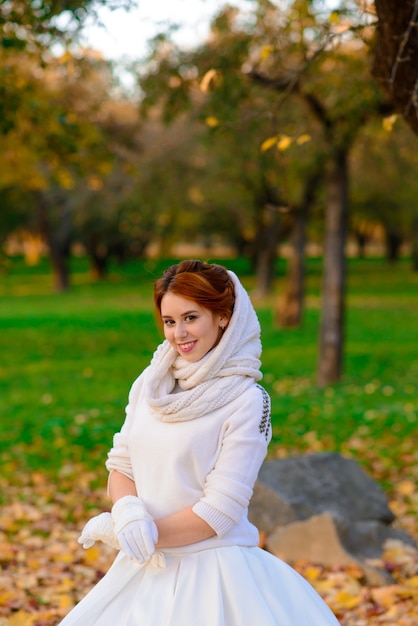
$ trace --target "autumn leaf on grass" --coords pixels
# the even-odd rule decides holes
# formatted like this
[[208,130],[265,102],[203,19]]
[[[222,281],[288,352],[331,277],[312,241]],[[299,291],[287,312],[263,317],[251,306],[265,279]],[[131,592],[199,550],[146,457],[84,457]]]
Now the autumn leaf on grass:
[[371,596],[374,602],[383,608],[388,609],[399,600],[398,591],[398,587],[399,586],[395,585],[382,586],[384,587],[375,588],[371,590]]
[[413,546],[409,545],[397,540],[387,540],[384,545],[384,551],[382,557],[382,559],[385,564],[386,568],[393,572],[394,570],[403,577],[407,577],[415,575],[418,569],[418,550]]
[[11,626],[32,626],[38,619],[37,615],[33,613],[29,613],[25,611],[21,610],[11,616],[8,621]]
[[88,565],[92,565],[90,566],[96,565],[99,560],[101,555],[101,550],[96,547],[92,547],[85,551],[83,555],[83,562]]
[[352,609],[358,606],[363,600],[361,592],[357,593],[353,593],[344,590],[340,590],[332,599],[332,605],[334,609]]
[[312,582],[318,580],[321,574],[322,570],[322,568],[317,566],[311,565],[313,566],[308,566],[304,571],[303,573],[305,578],[310,582]]
[[396,489],[398,493],[404,496],[411,496],[416,491],[417,487],[415,483],[411,480],[403,480],[398,484]]

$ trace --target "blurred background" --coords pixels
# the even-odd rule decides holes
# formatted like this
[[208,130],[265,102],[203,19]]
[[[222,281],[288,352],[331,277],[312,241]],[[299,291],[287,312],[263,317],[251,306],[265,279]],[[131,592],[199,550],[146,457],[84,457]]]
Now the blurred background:
[[[417,538],[418,219],[417,94],[418,66],[417,0],[394,4],[388,0],[269,0],[145,2],[126,0],[6,0],[0,6],[0,445],[2,499],[5,509],[0,528],[0,549],[15,589],[0,597],[5,624],[53,624],[78,595],[77,577],[105,567],[97,554],[82,558],[77,576],[64,570],[73,559],[61,537],[67,526],[71,542],[88,509],[104,509],[106,475],[103,463],[114,433],[122,425],[129,386],[147,363],[161,338],[152,315],[152,283],[168,265],[182,258],[200,258],[226,265],[240,276],[255,304],[262,325],[264,385],[272,397],[273,440],[270,457],[333,450],[355,459],[383,486],[402,527]],[[16,559],[16,544],[28,550],[28,524],[34,524],[39,552],[31,566]],[[42,568],[45,537],[58,563],[53,585]]]

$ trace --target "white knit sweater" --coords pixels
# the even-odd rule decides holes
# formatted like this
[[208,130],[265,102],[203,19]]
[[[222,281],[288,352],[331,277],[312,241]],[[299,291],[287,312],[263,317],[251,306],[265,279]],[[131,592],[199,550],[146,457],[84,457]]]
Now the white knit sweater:
[[260,325],[248,294],[234,273],[228,272],[234,284],[235,298],[234,309],[226,330],[218,344],[197,362],[186,362],[166,340],[157,348],[150,365],[134,384],[131,390],[125,423],[120,433],[114,436],[114,446],[108,456],[107,469],[120,471],[133,479],[149,513],[155,520],[189,507],[215,530],[216,536],[181,549],[192,551],[214,545],[258,545],[258,531],[247,520],[247,510],[254,484],[271,436],[269,397],[257,383],[262,377],[260,370]]
[[247,387],[243,394],[228,404],[193,420],[163,422],[146,400],[147,378],[151,375],[148,367],[132,386],[126,411],[126,419],[121,431],[114,436],[113,448],[109,452],[106,466],[109,471],[117,470],[133,479],[149,513],[156,519],[166,516],[189,506],[215,530],[215,536],[192,545],[165,551],[170,552],[185,552],[226,545],[256,546],[259,540],[258,531],[247,519],[247,510],[259,469],[265,457],[268,443],[271,437],[270,416],[270,405],[267,393],[255,382]]

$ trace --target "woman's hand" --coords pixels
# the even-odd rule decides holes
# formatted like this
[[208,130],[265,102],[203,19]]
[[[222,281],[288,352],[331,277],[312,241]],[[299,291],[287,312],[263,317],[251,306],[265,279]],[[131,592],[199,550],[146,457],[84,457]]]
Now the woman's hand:
[[92,547],[96,541],[100,541],[118,550],[121,550],[117,539],[114,533],[114,526],[111,514],[108,512],[103,512],[89,520],[84,527],[78,541],[85,549]]
[[158,539],[158,532],[157,527],[154,521],[147,511],[141,499],[137,496],[131,495],[127,495],[117,500],[112,507],[112,516],[114,524],[114,531],[122,551],[131,559],[135,558],[140,564],[150,560],[155,550],[155,544]]

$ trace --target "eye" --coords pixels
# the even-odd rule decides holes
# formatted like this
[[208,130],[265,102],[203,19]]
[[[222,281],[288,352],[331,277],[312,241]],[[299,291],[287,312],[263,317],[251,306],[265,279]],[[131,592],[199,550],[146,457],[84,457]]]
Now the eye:
[[188,321],[193,321],[198,318],[197,317],[196,315],[190,315],[186,316],[185,320]]
[[163,321],[164,325],[166,326],[170,326],[174,325],[174,320],[166,319],[164,320]]

